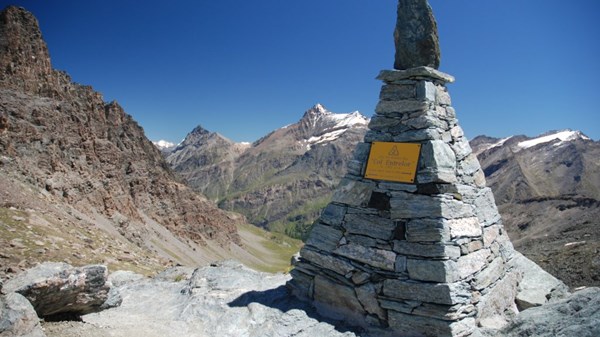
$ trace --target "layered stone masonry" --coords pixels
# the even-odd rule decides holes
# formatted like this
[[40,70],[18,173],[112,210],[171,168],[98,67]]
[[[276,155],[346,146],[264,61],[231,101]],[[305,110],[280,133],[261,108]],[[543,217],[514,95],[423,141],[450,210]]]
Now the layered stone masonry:
[[[315,224],[292,274],[289,286],[297,297],[312,302],[322,314],[375,330],[381,335],[434,336],[468,336],[476,326],[498,327],[504,323],[508,314],[513,311],[518,276],[508,270],[508,263],[515,251],[503,227],[491,190],[485,186],[484,174],[459,125],[445,84],[455,80],[450,76],[427,66],[404,70],[382,71],[378,78],[384,81],[378,104],[363,143],[358,144],[346,175],[335,192],[332,200]],[[371,145],[375,141],[418,143],[422,145],[415,185],[366,179],[364,175]]]

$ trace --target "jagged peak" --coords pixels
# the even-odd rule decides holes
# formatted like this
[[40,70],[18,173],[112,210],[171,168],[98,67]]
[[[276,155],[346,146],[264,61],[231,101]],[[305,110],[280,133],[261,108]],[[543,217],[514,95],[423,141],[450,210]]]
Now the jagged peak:
[[314,120],[318,119],[323,116],[329,115],[333,114],[325,108],[322,104],[318,103],[306,111],[305,112],[302,118],[304,120]]
[[206,129],[201,125],[197,125],[190,133],[190,134],[199,135],[209,134],[212,133],[212,132]]

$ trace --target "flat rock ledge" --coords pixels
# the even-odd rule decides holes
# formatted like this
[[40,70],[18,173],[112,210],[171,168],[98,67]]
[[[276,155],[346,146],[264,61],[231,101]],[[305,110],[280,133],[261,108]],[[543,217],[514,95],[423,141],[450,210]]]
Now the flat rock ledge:
[[[379,335],[359,330],[352,330],[338,321],[325,319],[316,313],[315,309],[291,296],[286,286],[291,276],[284,274],[270,274],[254,271],[234,261],[225,261],[214,265],[196,269],[179,267],[168,270],[154,278],[147,278],[128,272],[114,272],[110,278],[120,285],[110,288],[122,296],[122,305],[82,316],[83,322],[43,322],[43,329],[47,337],[99,337],[103,336],[130,337],[168,337],[172,336],[211,337],[247,336],[308,337],[320,336],[335,337],[374,337]],[[473,337],[508,336],[598,336],[600,323],[600,288],[589,288],[560,299],[523,311],[507,326],[501,330],[480,329],[473,332]],[[37,321],[26,314],[21,321],[27,323],[32,332],[25,334],[6,329],[5,317],[9,317],[3,307],[0,317],[0,336],[44,336]],[[19,308],[27,303],[16,299]]]

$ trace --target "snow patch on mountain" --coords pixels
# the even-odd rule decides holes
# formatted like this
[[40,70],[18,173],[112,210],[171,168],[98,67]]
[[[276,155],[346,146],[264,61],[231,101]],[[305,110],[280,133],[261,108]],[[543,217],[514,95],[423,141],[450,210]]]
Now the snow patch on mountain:
[[307,139],[302,140],[306,145],[308,151],[313,145],[322,144],[334,141],[347,131],[354,128],[366,128],[370,120],[357,111],[350,113],[333,113],[327,110],[322,105],[317,104],[306,113],[304,118],[308,118],[311,125],[315,132]]
[[153,141],[152,143],[158,148],[162,150],[168,149],[172,148],[176,146],[176,144],[165,140],[161,140],[157,141]]
[[553,145],[558,146],[566,142],[580,139],[587,140],[591,139],[579,131],[563,130],[535,138],[525,141],[520,142],[516,145],[522,149],[526,149],[537,145],[554,141],[558,140],[560,141]]

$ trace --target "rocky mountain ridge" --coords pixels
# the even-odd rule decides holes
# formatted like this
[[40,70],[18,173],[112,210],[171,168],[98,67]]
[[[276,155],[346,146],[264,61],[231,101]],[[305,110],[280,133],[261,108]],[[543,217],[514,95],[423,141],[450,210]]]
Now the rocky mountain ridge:
[[0,276],[28,267],[41,260],[60,259],[72,263],[87,263],[126,264],[140,272],[151,273],[169,263],[196,265],[233,257],[243,260],[252,255],[244,250],[237,226],[246,222],[241,215],[219,210],[214,204],[179,181],[174,175],[158,149],[145,137],[143,129],[123,109],[117,102],[104,102],[102,95],[90,87],[74,83],[66,73],[52,69],[49,52],[34,16],[22,8],[11,6],[0,12],[0,176],[0,243],[2,247]]
[[471,144],[479,159],[484,170],[488,184],[492,189],[506,228],[515,247],[544,268],[572,286],[600,285],[600,237],[597,231],[600,215],[600,144],[578,131],[563,130],[549,132],[533,138],[517,136],[500,139],[480,136],[473,139]]
[[365,135],[368,119],[358,112],[343,114],[332,113],[319,103],[305,112],[298,122],[275,130],[252,144],[235,143],[216,133],[209,132],[201,127],[194,129],[179,146],[167,155],[167,161],[176,172],[195,189],[218,202],[221,208],[242,213],[254,224],[301,237],[312,223],[330,197],[333,189],[345,171],[355,145]]

